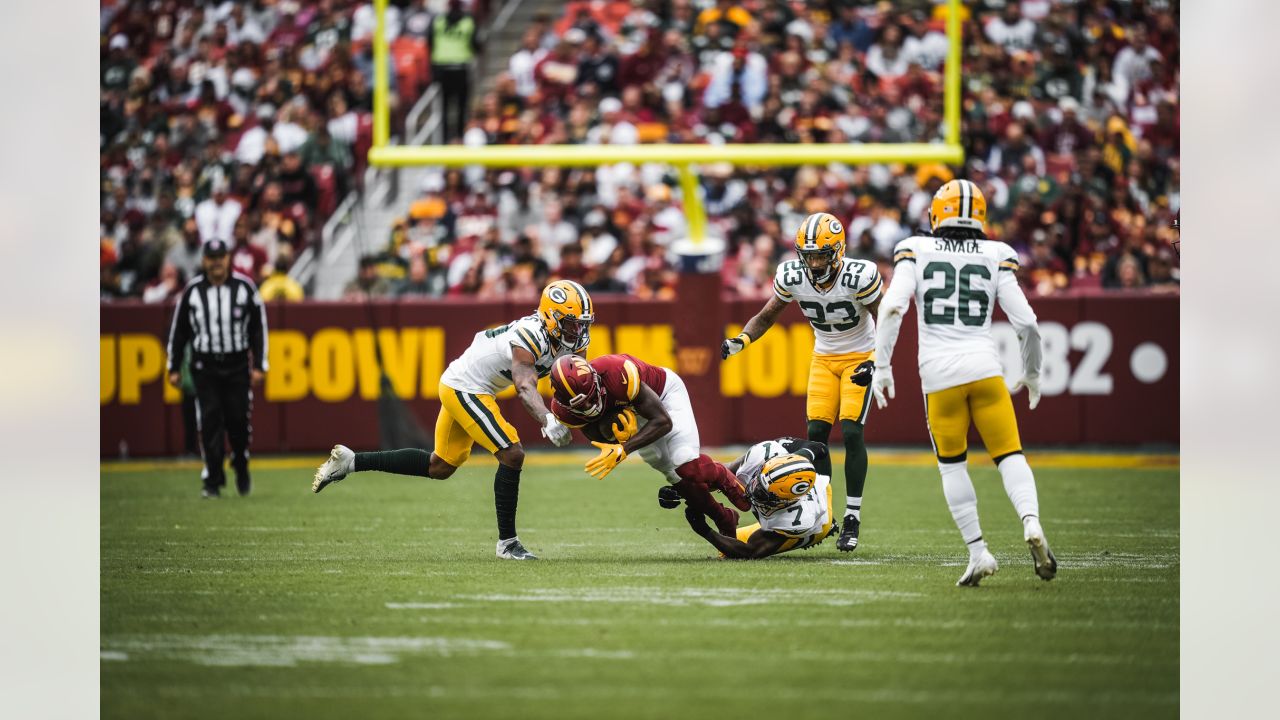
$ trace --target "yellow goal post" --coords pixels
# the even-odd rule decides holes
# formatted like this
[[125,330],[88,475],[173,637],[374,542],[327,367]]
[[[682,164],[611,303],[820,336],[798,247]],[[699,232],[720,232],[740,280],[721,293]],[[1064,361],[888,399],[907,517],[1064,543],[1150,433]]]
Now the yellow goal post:
[[960,73],[961,51],[960,0],[948,0],[946,32],[949,45],[944,68],[944,143],[905,143],[759,144],[731,143],[718,145],[657,143],[628,146],[602,145],[499,145],[479,147],[456,145],[393,146],[389,143],[388,74],[388,45],[385,32],[386,0],[375,0],[376,27],[373,39],[374,60],[373,141],[367,161],[375,167],[436,166],[457,167],[474,165],[493,167],[595,166],[616,163],[666,163],[678,169],[691,242],[699,243],[705,238],[706,218],[697,187],[696,165],[726,162],[738,166],[792,166],[838,162],[852,165],[901,162],[908,165],[935,162],[958,165],[965,159],[960,140]]

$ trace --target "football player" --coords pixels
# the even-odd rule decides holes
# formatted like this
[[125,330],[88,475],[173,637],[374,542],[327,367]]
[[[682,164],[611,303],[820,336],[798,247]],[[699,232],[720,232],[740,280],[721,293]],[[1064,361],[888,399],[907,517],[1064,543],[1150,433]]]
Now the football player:
[[[730,559],[760,559],[792,550],[813,547],[839,529],[833,522],[830,477],[831,467],[826,445],[817,441],[807,441],[794,438],[782,438],[756,444],[727,466],[745,487],[757,523],[737,529],[736,537],[715,533],[708,527],[701,513],[686,508],[686,518],[694,531]],[[665,502],[660,493],[660,505],[672,508],[672,499],[668,497]]]
[[699,433],[686,386],[678,374],[669,369],[655,366],[626,354],[605,355],[588,362],[579,356],[567,356],[556,361],[550,374],[553,390],[552,411],[563,424],[578,428],[599,427],[602,420],[611,425],[613,442],[591,441],[601,451],[584,469],[595,478],[603,478],[628,456],[638,452],[643,460],[661,473],[693,508],[712,517],[721,531],[731,536],[737,529],[737,513],[715,501],[709,491],[720,490],[739,510],[748,511],[751,506],[733,474],[701,452]]
[[494,482],[495,502],[499,536],[496,549],[498,558],[521,560],[537,559],[518,540],[515,521],[524,452],[516,431],[502,415],[494,396],[513,384],[526,411],[543,425],[541,433],[559,447],[569,444],[573,433],[549,411],[537,389],[538,380],[548,375],[555,360],[586,349],[590,341],[589,329],[594,319],[592,302],[586,290],[576,282],[560,280],[545,287],[537,312],[506,325],[478,332],[469,348],[449,365],[439,381],[439,395],[442,405],[435,427],[434,452],[414,448],[380,452],[354,452],[342,444],[334,447],[328,460],[315,472],[312,489],[316,492],[354,472],[373,470],[437,479],[449,478],[468,458],[475,442],[493,454],[499,463]]
[[1028,389],[1029,408],[1034,410],[1040,399],[1041,342],[1035,315],[1017,282],[1018,256],[1006,243],[985,239],[986,201],[978,185],[963,179],[949,181],[935,193],[928,213],[933,236],[910,237],[896,245],[893,278],[880,310],[873,393],[879,407],[895,396],[891,360],[903,315],[914,297],[918,309],[919,371],[926,400],[927,425],[942,475],[944,495],[970,553],[970,560],[957,585],[974,586],[997,571],[997,562],[988,550],[979,525],[976,494],[967,471],[967,438],[971,422],[977,428],[1002,477],[1005,490],[1022,520],[1037,576],[1049,581],[1056,575],[1057,564],[1040,524],[1036,482],[1022,450],[1014,409],[990,327],[996,302],[1003,308],[1019,337],[1024,374],[1013,390]]
[[868,467],[863,431],[870,405],[869,386],[874,368],[875,315],[878,309],[883,283],[874,263],[845,257],[845,230],[841,222],[829,213],[810,214],[797,231],[795,245],[799,259],[780,263],[775,276],[774,293],[761,311],[748,321],[742,333],[722,342],[722,358],[727,358],[745,349],[771,328],[787,305],[795,301],[816,332],[807,390],[807,439],[826,443],[835,421],[839,416],[845,450],[846,503],[842,531],[836,546],[841,551],[854,551],[859,541],[862,502]]

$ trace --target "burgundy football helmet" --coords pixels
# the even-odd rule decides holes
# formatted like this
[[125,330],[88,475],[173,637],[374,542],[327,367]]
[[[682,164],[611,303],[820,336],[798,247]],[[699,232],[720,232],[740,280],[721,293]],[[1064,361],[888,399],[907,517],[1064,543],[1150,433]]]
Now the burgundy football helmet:
[[552,368],[551,373],[554,398],[563,406],[586,418],[593,418],[599,415],[603,409],[604,395],[599,375],[587,361],[578,355],[567,355],[557,359]]

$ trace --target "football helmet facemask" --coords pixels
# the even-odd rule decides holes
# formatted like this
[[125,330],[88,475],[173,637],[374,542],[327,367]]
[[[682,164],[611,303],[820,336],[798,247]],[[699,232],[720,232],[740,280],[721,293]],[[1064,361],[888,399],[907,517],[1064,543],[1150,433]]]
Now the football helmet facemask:
[[823,212],[811,214],[803,221],[796,234],[795,247],[810,282],[816,286],[828,284],[833,281],[845,253],[845,230],[842,223],[832,214]]
[[587,347],[590,341],[589,330],[594,318],[592,301],[586,290],[576,282],[565,280],[559,280],[547,285],[542,294],[538,311],[549,335],[562,346],[576,352]]
[[767,514],[793,504],[812,489],[816,481],[816,471],[811,461],[799,454],[777,456],[766,461],[760,473],[749,485],[748,492],[751,502]]
[[973,182],[962,179],[947,181],[935,194],[929,207],[929,218],[931,230],[936,231],[940,228],[951,227],[967,228],[985,232],[987,216],[987,204],[981,189]]
[[603,409],[604,395],[599,375],[585,359],[576,355],[569,355],[558,358],[552,367],[551,374],[554,399],[562,405],[587,418],[596,418]]

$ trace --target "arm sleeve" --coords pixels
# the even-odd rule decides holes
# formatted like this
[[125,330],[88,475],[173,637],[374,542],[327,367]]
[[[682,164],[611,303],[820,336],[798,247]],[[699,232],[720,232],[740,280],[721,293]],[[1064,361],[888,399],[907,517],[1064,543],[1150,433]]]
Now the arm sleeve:
[[257,369],[264,372],[268,369],[267,353],[268,349],[268,340],[267,323],[265,313],[265,305],[257,288],[250,285],[251,295],[251,301],[254,307],[254,311],[250,313],[249,324],[249,332],[251,348],[254,356],[254,364]]
[[181,294],[172,319],[167,352],[167,372],[171,373],[181,368],[185,351],[191,334],[188,298],[193,288],[189,288]]
[[[998,273],[997,294],[998,303],[1007,315],[1017,334],[1020,344],[1024,375],[1034,377],[1039,375],[1042,361],[1041,340],[1036,316],[1017,281],[1015,275],[1017,265],[1015,261],[1006,260],[1001,262]],[[1011,263],[1013,268],[1007,267]]]
[[893,279],[881,302],[877,324],[875,356],[876,367],[885,367],[891,365],[893,352],[904,315],[916,290],[915,261],[914,257],[899,260],[896,264]]

